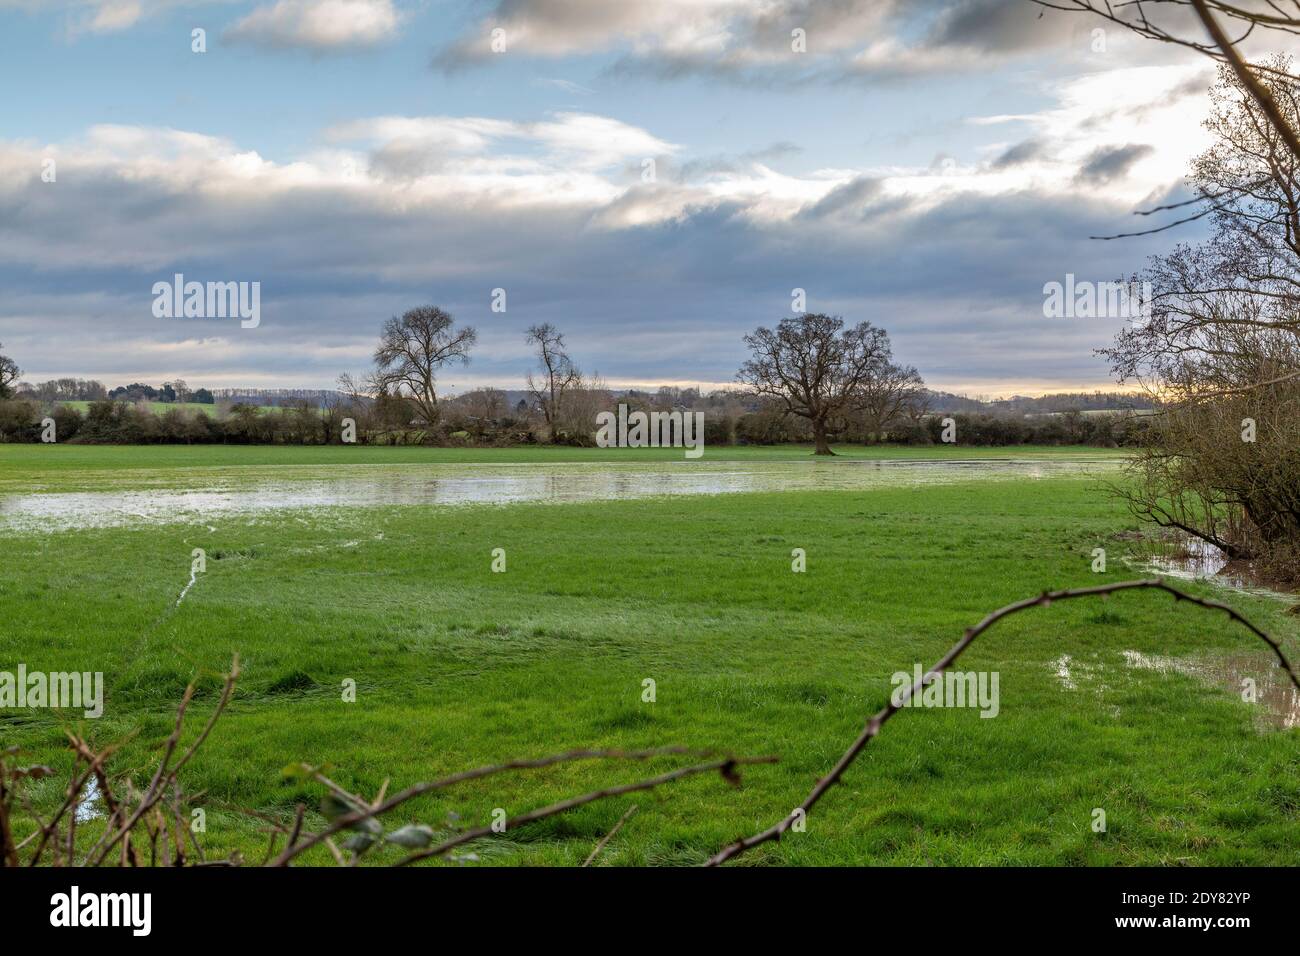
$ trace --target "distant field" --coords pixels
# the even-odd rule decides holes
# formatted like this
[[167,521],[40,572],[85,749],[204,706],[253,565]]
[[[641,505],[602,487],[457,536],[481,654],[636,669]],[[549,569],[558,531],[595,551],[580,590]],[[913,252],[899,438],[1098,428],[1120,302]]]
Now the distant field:
[[[258,862],[267,839],[252,811],[288,822],[298,802],[319,806],[320,789],[281,777],[291,761],[329,762],[331,777],[369,794],[509,757],[537,756],[579,746],[631,748],[675,744],[781,756],[779,765],[748,769],[741,790],[701,777],[646,795],[605,802],[470,846],[481,864],[579,863],[633,802],[641,807],[603,853],[602,864],[694,864],[727,841],[770,824],[793,808],[889,695],[891,674],[931,663],[988,609],[1047,589],[1127,579],[1134,521],[1090,479],[1041,478],[848,491],[780,492],[587,503],[300,509],[196,522],[0,535],[0,668],[104,670],[109,692],[104,718],[79,724],[97,743],[123,742],[119,766],[144,772],[170,729],[174,705],[188,679],[200,678],[194,720],[211,712],[216,675],[238,651],[245,671],[234,706],[186,773],[189,793],[203,792],[209,857],[236,849]],[[1300,840],[1300,730],[1266,730],[1238,690],[1179,670],[1135,667],[1134,660],[1243,661],[1268,678],[1268,653],[1225,620],[1149,593],[1035,609],[989,631],[960,666],[1001,674],[1001,706],[994,720],[967,708],[902,712],[808,819],[808,828],[740,859],[749,864],[1294,864]],[[310,464],[323,481],[337,464],[681,460],[657,450],[0,446],[0,499],[38,487],[131,487],[145,470],[199,488],[212,473]],[[487,779],[414,804],[393,822],[484,824],[497,806],[512,812],[670,768],[672,760],[648,764],[576,764]],[[68,769],[58,713],[0,712],[0,745],[22,744],[33,761]],[[1193,584],[1190,589],[1230,601],[1297,651],[1300,623],[1281,601]],[[1012,457],[1031,449],[841,449],[848,458]],[[803,469],[808,449],[717,449],[714,455]],[[207,550],[207,570],[177,608],[195,546]],[[63,795],[59,777],[36,786],[36,810],[48,814]],[[1093,449],[1034,449],[1041,457],[1116,457]],[[1108,549],[1108,571],[1090,573],[1095,547]],[[806,549],[807,573],[791,573],[791,549]],[[491,573],[492,549],[505,548],[509,570]],[[342,681],[356,680],[357,702],[341,701]],[[641,702],[644,679],[656,681],[657,701]],[[1096,808],[1106,810],[1107,832],[1091,830]]]
[[[201,411],[212,417],[218,417],[219,413],[217,405],[204,403],[168,403],[151,401],[129,404],[146,406],[148,410],[156,414],[162,414],[170,410],[175,409],[191,412]],[[88,401],[61,401],[56,404],[77,409],[84,414],[92,403]]]

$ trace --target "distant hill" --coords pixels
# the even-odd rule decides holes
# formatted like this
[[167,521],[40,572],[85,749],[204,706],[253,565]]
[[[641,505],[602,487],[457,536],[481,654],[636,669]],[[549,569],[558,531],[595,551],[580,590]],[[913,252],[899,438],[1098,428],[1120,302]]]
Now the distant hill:
[[1138,410],[1148,410],[1153,407],[1144,395],[1123,392],[1057,393],[1036,397],[1016,396],[1006,399],[984,401],[950,393],[930,390],[931,411],[940,412],[976,414],[1048,415],[1072,411],[1088,412]]
[[[1141,394],[1114,392],[1053,393],[1037,397],[1016,396],[1006,399],[984,400],[942,391],[928,390],[931,413],[989,414],[1017,416],[1053,415],[1073,411],[1088,413],[1151,409],[1151,403]],[[220,388],[210,390],[216,404],[227,407],[240,403],[262,407],[278,407],[306,401],[317,407],[324,407],[329,399],[340,396],[336,390],[303,388]],[[700,394],[695,390],[671,389],[671,393],[682,405],[699,407]],[[513,409],[521,400],[532,405],[532,398],[526,390],[505,389],[507,406]],[[647,399],[656,393],[645,389],[610,389],[617,399],[633,394]],[[213,405],[170,404],[150,402],[161,410],[176,407],[214,412]],[[461,389],[440,394],[440,399],[452,399],[472,389]],[[63,401],[64,404],[85,409],[90,403],[85,401]],[[740,394],[738,390],[730,389],[711,394],[714,400],[729,393]]]

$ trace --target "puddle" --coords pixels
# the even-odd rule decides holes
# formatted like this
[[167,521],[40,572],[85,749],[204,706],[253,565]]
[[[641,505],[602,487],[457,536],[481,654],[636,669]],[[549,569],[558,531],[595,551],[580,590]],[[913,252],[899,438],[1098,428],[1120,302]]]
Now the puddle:
[[1076,690],[1078,686],[1071,673],[1072,659],[1069,654],[1061,656],[1054,664],[1057,678],[1065,689],[1070,690]]
[[92,773],[78,800],[74,809],[75,818],[78,823],[99,818],[104,816],[104,811],[99,807],[100,793],[97,779]]
[[1156,655],[1148,655],[1128,649],[1122,653],[1129,667],[1165,674],[1175,673],[1196,678],[1214,686],[1222,687],[1241,698],[1246,689],[1243,681],[1254,681],[1255,705],[1263,722],[1280,730],[1300,726],[1300,694],[1281,667],[1258,656],[1244,654],[1213,658],[1179,658]]
[[1152,557],[1147,563],[1148,568],[1166,576],[1189,580],[1216,578],[1231,587],[1240,588],[1247,586],[1248,582],[1241,575],[1228,571],[1229,560],[1224,552],[1216,546],[1192,535],[1180,534],[1174,541],[1163,543],[1164,553]]
[[672,496],[812,490],[866,490],[872,488],[1025,478],[1085,477],[1118,469],[1116,459],[1027,460],[1009,459],[723,463],[702,462],[618,464],[417,465],[329,466],[330,478],[321,478],[321,468],[270,477],[234,469],[176,476],[191,487],[118,488],[111,491],[27,493],[0,496],[0,532],[50,531],[142,524],[203,522],[220,516],[292,509],[379,507],[393,505],[472,505],[535,502],[563,503]]
[[1221,548],[1192,535],[1178,531],[1172,538],[1156,539],[1153,543],[1159,552],[1138,563],[1139,570],[1182,580],[1202,580],[1240,592],[1275,598],[1291,603],[1295,603],[1295,596],[1264,587],[1256,578],[1249,563],[1244,561],[1230,561]]
[[[1054,670],[1056,678],[1064,691],[1077,692],[1082,687],[1088,692],[1093,692],[1100,702],[1104,701],[1109,688],[1102,678],[1105,669],[1094,661],[1086,661],[1075,658],[1069,654],[1063,654],[1049,665]],[[1120,716],[1118,708],[1107,704],[1107,708],[1114,717]]]

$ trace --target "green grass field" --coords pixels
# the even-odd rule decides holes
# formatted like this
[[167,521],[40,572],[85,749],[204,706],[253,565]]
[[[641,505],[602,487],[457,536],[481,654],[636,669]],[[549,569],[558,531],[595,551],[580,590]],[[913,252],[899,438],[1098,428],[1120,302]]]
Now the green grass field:
[[[145,401],[132,404],[144,405],[150,413],[161,415],[170,410],[176,409],[191,413],[202,412],[212,417],[219,417],[220,413],[217,405],[209,403],[181,402],[170,403],[154,401]],[[92,403],[84,400],[70,400],[57,402],[61,405],[76,409],[85,415]]]
[[[206,853],[261,860],[268,839],[251,811],[289,821],[299,800],[317,807],[321,788],[281,776],[290,762],[327,763],[335,780],[369,794],[488,762],[584,747],[638,748],[674,744],[780,756],[780,764],[747,769],[740,790],[707,776],[604,802],[471,845],[481,863],[577,865],[633,802],[640,808],[601,855],[601,864],[689,864],[790,812],[889,696],[891,674],[930,664],[989,609],[1043,590],[1139,576],[1122,562],[1136,524],[1091,481],[1073,478],[567,504],[314,510],[229,517],[214,522],[0,535],[0,670],[104,670],[108,693],[104,718],[76,723],[98,743],[122,742],[117,768],[141,778],[153,765],[186,682],[199,679],[193,726],[212,708],[219,675],[238,652],[245,670],[233,705],[184,777],[207,813]],[[958,667],[1000,673],[1000,714],[985,720],[972,708],[903,711],[808,818],[807,829],[741,857],[741,864],[1294,864],[1300,861],[1300,731],[1270,730],[1233,689],[1183,673],[1131,668],[1124,652],[1202,660],[1243,656],[1267,676],[1267,651],[1224,619],[1149,593],[1029,610],[987,633]],[[199,483],[250,468],[441,462],[656,459],[672,452],[314,448],[0,446],[0,497],[30,489],[102,489],[152,476]],[[494,777],[406,806],[391,821],[442,824],[451,811],[473,826],[580,792],[681,765],[663,757],[649,764],[583,763]],[[22,744],[27,757],[67,771],[66,712],[0,710],[0,745]],[[1227,593],[1227,599],[1298,652],[1300,621],[1272,598]],[[844,449],[862,457],[1106,455],[1093,449]],[[708,456],[746,458],[805,459],[808,449],[721,449]],[[196,546],[207,550],[207,571],[174,610]],[[62,775],[36,785],[36,808],[47,814],[61,797]],[[1093,548],[1108,549],[1108,573],[1089,572]],[[791,549],[806,549],[807,573],[791,573]],[[508,571],[491,573],[492,549],[506,549]],[[1062,654],[1071,656],[1072,689],[1058,675]],[[343,681],[356,680],[357,702],[342,702]],[[656,702],[641,702],[644,679],[656,681]],[[1106,811],[1107,832],[1093,832],[1094,808]],[[1222,598],[1226,593],[1200,583],[1189,589]]]

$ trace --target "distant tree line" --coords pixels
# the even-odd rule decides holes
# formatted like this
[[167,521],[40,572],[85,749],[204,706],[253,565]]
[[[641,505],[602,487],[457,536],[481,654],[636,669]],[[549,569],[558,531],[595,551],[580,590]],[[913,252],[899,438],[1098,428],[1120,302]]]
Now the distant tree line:
[[[830,401],[814,391],[801,396],[799,411],[782,395],[746,386],[703,393],[699,389],[663,386],[655,390],[611,390],[596,373],[584,373],[569,355],[563,334],[549,323],[527,329],[526,338],[537,356],[537,368],[527,376],[527,390],[511,393],[495,388],[478,388],[456,396],[437,394],[437,375],[446,362],[467,360],[473,340],[443,311],[430,306],[388,323],[374,370],[359,378],[341,375],[337,389],[190,389],[180,380],[157,388],[137,383],[108,390],[100,383],[66,378],[19,389],[17,364],[0,355],[0,367],[13,370],[0,380],[0,441],[39,442],[43,417],[54,418],[58,441],[83,443],[286,444],[334,444],[342,442],[348,420],[357,443],[382,445],[505,446],[524,444],[594,445],[596,414],[625,405],[632,411],[703,411],[706,446],[817,443],[817,415],[826,442],[929,444],[941,441],[943,421],[932,404],[944,405],[944,397],[924,389],[914,369],[895,365],[883,330],[862,331],[861,345],[871,349],[871,366],[852,382],[829,374],[819,387],[839,389]],[[1084,415],[1077,411],[1031,417],[972,400],[973,414],[953,412],[960,443],[991,445],[1042,444],[1124,445],[1134,441],[1143,419],[1129,415]],[[794,335],[811,328],[823,343],[834,342],[842,327],[840,320],[816,316],[785,320],[772,335]],[[1074,398],[1067,396],[1050,407],[1070,406]],[[85,412],[65,402],[89,401]],[[212,412],[192,408],[195,404],[213,404]],[[145,403],[176,404],[171,409]]]
[[961,412],[969,414],[1009,414],[1032,415],[1055,414],[1070,411],[1149,411],[1154,407],[1150,396],[1140,392],[1102,391],[1053,393],[1035,397],[1017,396],[1006,398],[984,398],[961,396],[950,393],[930,390],[928,394],[931,410],[938,412]]
[[331,389],[283,388],[256,388],[241,387],[237,388],[221,388],[210,390],[216,402],[231,404],[247,404],[259,406],[277,406],[289,404],[305,399],[319,406],[323,406],[334,393]]
[[[216,399],[210,390],[202,388],[193,391],[182,379],[164,383],[160,388],[138,382],[108,390],[99,380],[64,377],[33,384],[24,382],[14,384],[7,389],[14,395],[44,403],[78,401],[86,402],[107,399],[133,402],[152,401],[167,403],[187,403],[214,404]],[[0,398],[13,397],[0,392]]]
[[[215,404],[215,398],[212,392],[205,388],[193,390],[182,380],[178,379],[170,382],[165,382],[159,389],[139,382],[109,390],[106,397],[115,400],[138,402],[147,401],[171,403]],[[106,396],[93,396],[99,398]]]
[[[0,442],[40,442],[42,417],[53,417],[59,442],[129,444],[337,444],[343,441],[343,419],[355,421],[357,443],[378,445],[505,446],[557,443],[540,409],[523,401],[509,406],[503,391],[484,387],[442,402],[441,424],[435,431],[411,429],[401,405],[389,399],[353,403],[345,395],[323,408],[306,401],[273,409],[240,403],[208,412],[180,407],[156,411],[141,405],[107,399],[91,402],[85,413],[65,403],[47,407],[24,397],[0,401]],[[582,421],[594,421],[596,413],[625,403],[631,411],[704,411],[706,446],[743,445],[814,444],[811,422],[786,414],[778,402],[737,391],[716,391],[686,404],[658,393],[635,392],[618,395],[603,389],[578,396],[592,413]],[[1071,411],[1060,415],[1035,417],[989,414],[952,414],[962,445],[1090,445],[1102,448],[1138,444],[1148,418],[1124,413],[1089,415]],[[882,436],[867,415],[850,412],[837,419],[827,437],[836,443],[924,445],[940,443],[944,427],[942,417],[928,413],[915,421],[899,422]],[[581,446],[594,444],[594,428],[560,420],[559,444]]]

